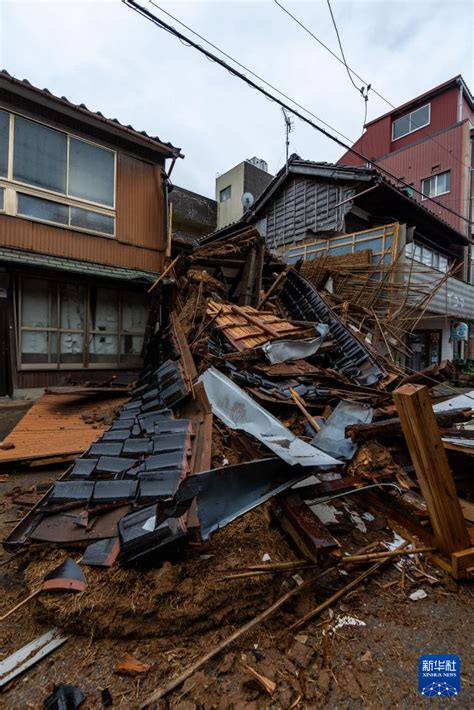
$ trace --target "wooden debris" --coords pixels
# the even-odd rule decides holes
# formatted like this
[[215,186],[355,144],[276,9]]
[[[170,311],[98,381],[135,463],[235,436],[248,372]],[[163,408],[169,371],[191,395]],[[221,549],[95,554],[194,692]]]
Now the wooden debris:
[[140,710],[147,708],[151,705],[167,695],[182,684],[184,681],[237,639],[250,630],[264,621],[272,615],[290,599],[316,583],[329,574],[333,570],[329,569],[322,573],[307,580],[300,585],[294,588],[279,598],[269,607],[238,629],[191,665],[182,673],[165,686],[156,690],[140,705]]
[[426,386],[407,384],[394,391],[394,399],[398,409],[403,430],[423,496],[426,502],[437,545],[442,552],[449,554],[463,550],[470,547],[470,540],[439,430],[432,407],[432,403]]
[[[355,588],[368,577],[378,570],[389,558],[385,557],[384,559],[374,564],[367,570],[362,573],[348,584],[305,615],[292,625],[291,625],[289,630],[292,631],[300,628],[317,616],[323,611]],[[403,549],[410,543],[406,541],[397,549]]]
[[269,695],[273,694],[276,688],[276,682],[272,681],[256,671],[255,669],[248,665],[245,665],[245,669],[255,678]]
[[133,656],[127,653],[126,653],[121,661],[115,662],[114,670],[115,674],[131,676],[144,675],[151,669],[151,665],[139,661]]

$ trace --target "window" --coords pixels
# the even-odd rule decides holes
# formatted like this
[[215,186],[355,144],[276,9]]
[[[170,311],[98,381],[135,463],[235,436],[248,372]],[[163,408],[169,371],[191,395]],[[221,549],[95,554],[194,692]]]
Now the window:
[[421,190],[423,194],[422,200],[433,197],[445,194],[450,192],[450,171],[447,171],[421,181]]
[[14,123],[13,178],[14,180],[61,193],[66,193],[67,147],[67,135],[42,125],[16,116]]
[[[14,184],[18,183],[25,187],[17,192],[17,210],[14,214],[113,237],[115,230],[115,152],[26,118],[0,111],[0,178]],[[11,128],[13,132],[13,149],[9,151],[9,139]]]
[[45,279],[21,277],[19,291],[19,361],[24,367],[63,368],[137,367],[142,364],[141,355],[147,316],[146,297],[143,293],[121,291],[71,282],[61,282]]
[[426,105],[392,121],[392,142],[419,129],[430,124],[430,104]]
[[68,191],[70,195],[109,206],[114,206],[114,154],[110,151],[74,138],[70,137],[69,158],[69,182]]
[[229,186],[220,191],[220,202],[223,202],[231,198],[231,186]]
[[0,177],[7,177],[8,171],[9,134],[9,114],[3,111],[0,111]]
[[429,266],[443,273],[447,273],[449,266],[449,262],[447,258],[438,252],[424,245],[416,244],[418,243],[407,243],[405,249],[405,255],[410,258],[427,266]]

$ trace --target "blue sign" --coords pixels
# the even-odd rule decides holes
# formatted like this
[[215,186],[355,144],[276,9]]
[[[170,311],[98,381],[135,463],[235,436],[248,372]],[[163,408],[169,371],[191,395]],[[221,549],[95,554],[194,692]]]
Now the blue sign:
[[426,697],[455,697],[460,691],[460,683],[461,663],[458,655],[450,654],[427,654],[420,656],[418,663],[418,690],[420,694]]

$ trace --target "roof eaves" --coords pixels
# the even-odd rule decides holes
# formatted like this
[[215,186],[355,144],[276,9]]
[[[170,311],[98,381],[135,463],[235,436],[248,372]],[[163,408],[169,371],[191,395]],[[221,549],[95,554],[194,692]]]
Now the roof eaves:
[[76,104],[70,101],[65,96],[59,97],[51,93],[47,88],[41,89],[33,85],[27,80],[21,80],[11,75],[4,69],[0,71],[0,83],[3,81],[11,85],[17,93],[21,93],[26,92],[35,95],[37,101],[40,96],[47,102],[52,102],[61,107],[62,112],[77,112],[81,113],[83,117],[96,122],[99,122],[104,129],[113,132],[117,131],[121,134],[127,134],[130,140],[141,143],[145,143],[148,147],[159,151],[171,157],[178,158],[184,158],[180,148],[175,147],[169,142],[163,142],[157,137],[150,136],[144,131],[139,131],[135,129],[130,125],[126,126],[116,119],[111,119],[107,118],[100,112],[91,111],[85,104]]

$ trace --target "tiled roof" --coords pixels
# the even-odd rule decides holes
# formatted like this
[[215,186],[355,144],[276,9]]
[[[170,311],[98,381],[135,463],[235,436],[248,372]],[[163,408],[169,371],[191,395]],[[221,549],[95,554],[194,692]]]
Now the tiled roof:
[[0,263],[5,262],[33,267],[44,268],[73,273],[132,282],[153,282],[159,274],[139,270],[95,263],[81,260],[77,260],[6,247],[0,247]]
[[107,126],[113,127],[147,142],[150,146],[163,151],[174,157],[184,157],[179,148],[175,147],[169,142],[164,142],[158,137],[149,136],[145,131],[138,131],[130,125],[125,125],[120,122],[116,118],[112,119],[106,117],[100,112],[91,111],[85,104],[76,104],[68,100],[65,96],[59,97],[51,93],[47,88],[41,89],[33,85],[26,79],[21,80],[14,77],[5,70],[0,70],[0,84],[4,82],[15,87],[26,89],[34,93],[40,94],[45,97],[61,106],[76,110],[86,116],[101,122],[106,130]]

